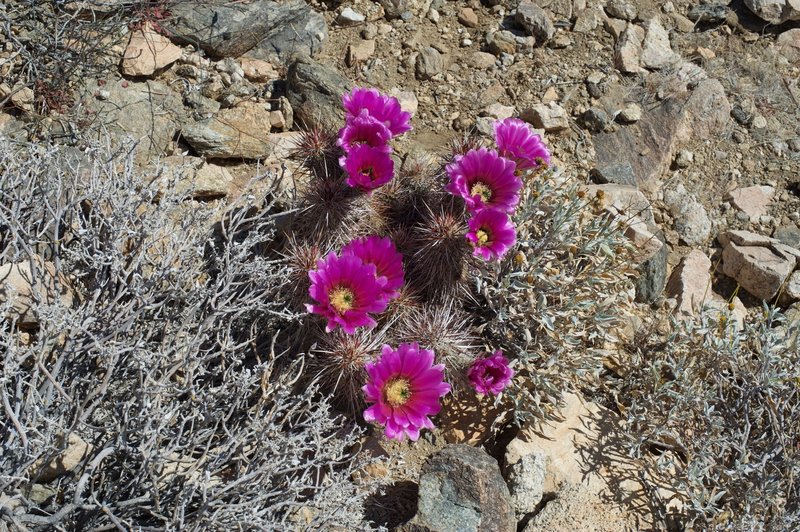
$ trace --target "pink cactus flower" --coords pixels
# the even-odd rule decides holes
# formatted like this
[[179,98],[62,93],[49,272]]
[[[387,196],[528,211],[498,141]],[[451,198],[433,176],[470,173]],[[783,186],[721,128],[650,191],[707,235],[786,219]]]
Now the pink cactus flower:
[[394,172],[394,163],[387,149],[380,147],[374,147],[362,144],[354,146],[347,155],[340,158],[340,164],[345,170],[348,175],[346,181],[348,185],[368,191],[378,188],[391,180]]
[[365,410],[364,417],[366,421],[384,425],[385,436],[392,439],[403,440],[406,435],[414,442],[418,439],[422,428],[434,429],[434,426],[428,416],[437,414],[440,410],[439,399],[450,392],[451,386],[443,381],[445,368],[442,364],[434,365],[434,352],[430,350],[420,349],[417,343],[403,343],[395,350],[388,345],[383,346],[380,359],[374,363],[367,363],[365,367],[370,380],[363,388],[367,402],[374,404]]
[[319,314],[327,319],[326,331],[330,332],[341,326],[346,334],[354,334],[357,327],[372,327],[377,324],[368,313],[372,312],[377,313],[384,311],[388,305],[388,301],[383,292],[384,279],[376,277],[376,266],[367,264],[354,255],[344,255],[339,257],[333,252],[323,259],[317,260],[317,269],[308,272],[311,283],[309,294],[318,303],[305,305],[309,312]]
[[550,153],[540,136],[534,133],[530,125],[518,118],[508,118],[501,121],[496,121],[493,126],[495,139],[500,155],[515,161],[517,170],[525,170],[550,165]]
[[516,234],[514,226],[506,213],[498,209],[480,209],[468,222],[469,230],[465,236],[474,246],[473,255],[487,261],[499,259],[516,243]]
[[354,117],[347,122],[346,126],[339,131],[337,144],[343,148],[346,153],[350,151],[355,146],[363,144],[374,147],[384,147],[385,151],[389,151],[388,142],[392,136],[391,132],[384,124],[368,114],[365,114]]
[[478,393],[486,395],[491,394],[498,395],[510,383],[515,372],[509,366],[509,362],[499,349],[490,356],[476,360],[471,367],[468,373],[468,377],[472,385]]
[[387,126],[393,136],[397,136],[411,130],[410,119],[410,114],[402,110],[399,102],[396,98],[385,95],[373,88],[366,88],[356,87],[349,93],[344,94],[342,98],[343,105],[348,114],[348,121],[365,113]]
[[384,279],[383,291],[388,299],[393,299],[397,297],[404,281],[403,256],[397,250],[391,239],[373,235],[351,241],[342,248],[342,255],[351,254],[359,258],[366,264],[371,264],[375,266],[377,271],[376,276]]
[[450,180],[446,188],[450,193],[463,197],[469,209],[474,212],[487,207],[499,209],[512,213],[519,201],[519,192],[522,186],[522,181],[515,173],[515,163],[498,155],[496,151],[481,148],[471,150],[446,167]]

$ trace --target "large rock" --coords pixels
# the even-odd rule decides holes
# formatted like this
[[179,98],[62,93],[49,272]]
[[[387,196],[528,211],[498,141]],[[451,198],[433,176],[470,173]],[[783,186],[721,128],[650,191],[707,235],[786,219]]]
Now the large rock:
[[287,75],[287,96],[295,115],[295,119],[302,126],[307,128],[320,127],[335,131],[342,127],[344,119],[344,112],[341,101],[342,94],[351,90],[352,84],[335,69],[325,66],[306,57],[296,59],[289,67]]
[[0,309],[6,305],[10,306],[4,317],[15,322],[23,328],[36,327],[39,323],[39,317],[33,309],[39,304],[48,305],[59,305],[65,308],[70,308],[74,300],[74,295],[67,279],[55,269],[55,265],[51,262],[42,260],[38,255],[34,255],[32,259],[12,264],[0,264]]
[[614,66],[623,73],[637,73],[641,71],[641,61],[642,47],[645,36],[645,30],[635,24],[629,23],[627,27],[620,36],[615,46],[614,55]]
[[680,56],[671,50],[669,35],[660,22],[659,17],[655,17],[646,23],[646,35],[642,43],[641,62],[644,67],[652,69],[659,69],[674,64],[680,60]]
[[521,113],[521,118],[527,122],[531,123],[536,128],[543,129],[547,132],[559,132],[569,128],[569,122],[567,113],[565,109],[554,102],[547,104],[535,104]]
[[117,78],[107,78],[103,80],[88,80],[81,91],[82,98],[86,112],[93,118],[87,129],[100,139],[105,140],[110,136],[112,146],[119,146],[126,137],[138,142],[135,153],[138,161],[146,162],[170,152],[174,135],[186,118],[186,112],[181,97],[167,85],[156,81],[133,82]]
[[795,268],[798,261],[797,256],[780,249],[777,244],[770,247],[758,246],[741,246],[729,241],[723,250],[723,274],[733,278],[746,290],[755,297],[766,300],[772,299]]
[[764,20],[773,24],[780,24],[787,21],[800,20],[800,0],[745,0],[745,5],[753,11],[758,16]]
[[214,117],[183,126],[182,136],[200,155],[211,158],[227,158],[260,159],[267,157],[272,149],[269,134],[270,112],[263,103],[245,102],[236,107],[224,109]]
[[121,67],[123,74],[130,76],[149,76],[177,61],[182,56],[182,50],[167,38],[154,30],[147,24],[132,33],[122,61]]
[[448,446],[431,456],[423,467],[419,483],[418,513],[402,530],[418,532],[512,532],[516,530],[516,520],[510,502],[510,495],[496,461],[481,449],[466,445],[457,444]]
[[178,42],[197,46],[214,58],[239,57],[245,53],[258,59],[285,58],[296,51],[311,55],[318,52],[327,36],[327,27],[323,17],[313,11],[304,0],[288,0],[280,3],[267,0],[254,0],[246,2],[209,2],[201,0],[185,0],[170,6],[171,17],[164,24]]
[[692,316],[702,309],[705,302],[711,295],[711,268],[712,264],[709,258],[700,250],[692,250],[673,271],[667,284],[666,291],[668,295],[677,299],[677,306],[674,313],[685,316]]
[[178,155],[174,155],[160,161],[162,171],[159,176],[159,186],[162,191],[169,190],[178,195],[190,195],[193,199],[202,200],[209,200],[227,196],[233,182],[233,178],[228,170],[224,167],[208,163],[201,158]]

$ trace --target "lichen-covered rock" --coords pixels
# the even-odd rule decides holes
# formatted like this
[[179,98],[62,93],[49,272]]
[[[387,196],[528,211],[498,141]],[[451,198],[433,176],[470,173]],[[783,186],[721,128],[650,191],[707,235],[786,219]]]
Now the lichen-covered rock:
[[336,70],[305,57],[296,59],[289,67],[287,75],[287,96],[293,110],[296,121],[306,128],[321,127],[334,131],[340,128],[344,120],[344,113],[341,101],[342,94],[351,90],[352,83]]

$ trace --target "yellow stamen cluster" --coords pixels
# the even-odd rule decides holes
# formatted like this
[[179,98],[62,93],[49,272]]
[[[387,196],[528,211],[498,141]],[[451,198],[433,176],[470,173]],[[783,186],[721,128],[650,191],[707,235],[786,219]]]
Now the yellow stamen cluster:
[[487,202],[491,199],[492,195],[492,189],[482,181],[476,181],[472,186],[470,190],[470,196],[478,195],[483,202]]
[[487,229],[483,229],[483,228],[476,231],[477,243],[478,246],[484,246],[491,241],[491,234]]
[[385,402],[394,407],[398,407],[407,403],[411,396],[411,390],[410,383],[406,378],[397,377],[388,381],[384,387],[383,392]]
[[353,308],[355,300],[355,296],[352,290],[341,286],[338,286],[329,292],[329,298],[330,304],[337,312],[341,314]]

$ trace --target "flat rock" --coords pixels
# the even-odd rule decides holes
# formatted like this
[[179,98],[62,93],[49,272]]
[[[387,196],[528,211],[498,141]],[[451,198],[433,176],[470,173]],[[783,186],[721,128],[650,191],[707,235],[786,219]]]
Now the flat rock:
[[529,35],[535,37],[537,44],[541,45],[552,39],[556,32],[556,30],[548,14],[542,8],[530,1],[524,0],[517,6],[515,20],[525,31]]
[[780,24],[787,21],[800,20],[800,0],[744,0],[745,5],[760,18],[772,24]]
[[56,270],[55,266],[52,262],[46,261],[35,254],[31,260],[0,265],[0,307],[10,302],[11,306],[4,319],[15,321],[20,327],[36,327],[39,323],[39,318],[34,310],[37,304],[50,305],[57,304],[65,308],[70,308],[75,298],[73,291],[66,277]]
[[349,66],[353,66],[364,62],[374,55],[376,47],[375,40],[359,40],[349,45],[347,50],[346,61]]
[[769,205],[775,194],[775,188],[771,186],[762,185],[740,188],[733,190],[727,195],[727,199],[738,209],[746,214],[752,219],[756,219],[767,213]]
[[759,299],[769,300],[777,294],[781,286],[785,282],[796,266],[797,260],[793,257],[774,251],[770,248],[758,246],[740,246],[730,241],[723,249],[723,274],[733,278],[748,292]]
[[676,63],[680,60],[680,56],[672,51],[669,39],[669,35],[661,23],[658,17],[654,17],[645,24],[646,34],[642,44],[642,50],[640,58],[643,66],[650,69],[659,69]]
[[511,32],[507,30],[501,30],[489,34],[487,37],[487,44],[489,49],[494,55],[499,56],[504,53],[512,55],[516,52],[517,46],[516,36]]
[[147,24],[131,34],[129,42],[125,50],[121,65],[122,73],[129,76],[149,76],[177,61],[182,56],[182,50],[167,38],[154,30]]
[[721,245],[726,246],[732,242],[737,245],[742,246],[769,246],[778,242],[776,239],[763,235],[749,231],[743,230],[728,230],[719,234],[717,238]]
[[344,112],[341,101],[342,94],[351,91],[352,83],[335,69],[321,64],[306,57],[300,57],[290,64],[287,75],[287,97],[294,112],[295,119],[301,126],[306,128],[319,127],[325,128],[335,132],[342,127],[344,120]]
[[186,125],[181,129],[182,136],[200,155],[211,158],[227,158],[260,159],[267,157],[273,148],[269,138],[269,128],[264,125],[270,123],[270,112],[265,105],[253,102],[244,102],[239,106],[222,110],[214,117]]
[[704,303],[712,295],[711,286],[711,260],[701,251],[696,249],[689,252],[681,261],[672,273],[666,287],[666,292],[668,296],[676,298],[678,304],[674,312],[679,315],[688,316],[696,315],[703,307]]
[[361,23],[365,21],[366,17],[362,14],[356,11],[349,7],[345,7],[336,18],[337,23],[343,26],[347,26]]
[[535,128],[543,129],[547,132],[559,132],[569,128],[569,122],[567,113],[565,109],[554,102],[546,104],[536,104],[521,113],[521,118],[527,122],[531,123]]
[[247,52],[252,56],[260,59],[285,58],[294,53],[316,54],[327,37],[327,28],[323,16],[313,11],[303,0],[287,0],[283,2],[274,2],[270,0],[254,0],[246,2],[229,2],[221,3],[198,0],[186,0],[170,5],[171,16],[164,24],[173,39],[183,44],[192,44],[202,49],[213,58],[238,57]]
[[501,474],[496,460],[479,448],[461,444],[451,444],[429,457],[422,470],[419,482],[418,512],[412,521],[401,528],[409,531],[464,532],[515,532],[516,520],[510,501],[510,494]]
[[112,146],[118,146],[127,138],[138,142],[135,152],[136,161],[147,162],[170,152],[174,135],[186,118],[186,112],[181,97],[167,85],[156,81],[149,80],[141,82],[128,81],[120,78],[105,78],[102,84],[95,80],[87,80],[81,91],[81,97],[86,110],[95,118],[88,130],[98,139],[107,139],[110,133]]

